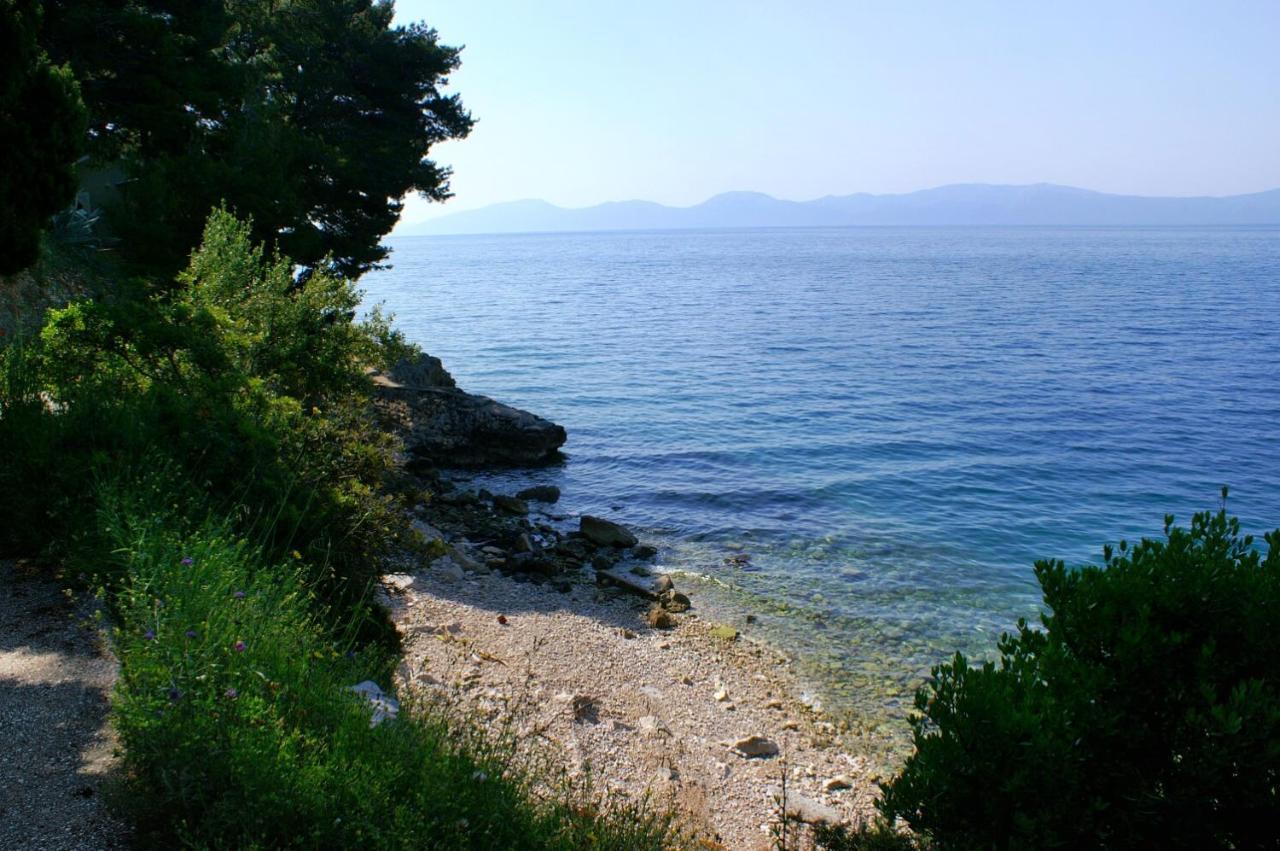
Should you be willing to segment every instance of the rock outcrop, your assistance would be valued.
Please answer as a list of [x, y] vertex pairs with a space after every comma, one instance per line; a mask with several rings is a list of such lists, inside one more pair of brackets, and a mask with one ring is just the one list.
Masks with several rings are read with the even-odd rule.
[[438, 359], [424, 354], [418, 358], [402, 361], [386, 373], [373, 373], [376, 397], [385, 417], [401, 436], [411, 460], [440, 467], [462, 468], [541, 465], [556, 460], [567, 436], [563, 427], [530, 413], [460, 389]]

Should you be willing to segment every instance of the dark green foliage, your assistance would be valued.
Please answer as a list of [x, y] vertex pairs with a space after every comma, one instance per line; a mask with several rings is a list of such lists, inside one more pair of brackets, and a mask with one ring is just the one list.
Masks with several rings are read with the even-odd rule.
[[49, 226], [51, 216], [71, 202], [75, 189], [74, 166], [83, 142], [85, 111], [71, 69], [53, 65], [38, 45], [37, 36], [41, 19], [41, 4], [36, 0], [0, 0], [0, 215], [0, 274], [8, 274], [29, 267], [38, 257], [41, 232]]
[[890, 826], [881, 822], [850, 827], [842, 825], [818, 825], [813, 828], [813, 836], [816, 847], [825, 851], [927, 851], [933, 846], [921, 837], [896, 831]]
[[132, 176], [111, 219], [127, 253], [147, 268], [168, 274], [180, 268], [199, 239], [206, 213], [222, 201], [254, 223], [254, 239], [277, 247], [307, 271], [327, 263], [344, 276], [357, 276], [387, 256], [379, 242], [399, 217], [402, 197], [415, 191], [437, 200], [448, 196], [448, 171], [426, 158], [433, 144], [468, 134], [472, 122], [456, 97], [441, 93], [449, 73], [458, 66], [458, 50], [438, 44], [436, 33], [422, 25], [392, 26], [393, 5], [362, 0], [329, 0], [186, 2], [179, 0], [51, 0], [50, 50], [76, 68], [91, 112], [95, 151], [103, 162], [122, 158]]
[[[422, 706], [373, 728], [366, 708], [348, 687], [373, 676], [385, 684], [385, 661], [375, 652], [355, 652], [349, 636], [335, 636], [322, 624], [296, 562], [270, 563], [226, 523], [192, 522], [164, 508], [168, 504], [196, 505], [180, 477], [145, 475], [135, 481], [101, 488], [99, 520], [116, 574], [129, 577], [118, 594], [119, 622], [114, 637], [123, 666], [114, 704], [114, 722], [124, 748], [131, 805], [141, 847], [285, 848], [347, 848], [658, 849], [671, 837], [669, 818], [639, 804], [604, 812], [591, 792], [528, 774], [513, 762], [514, 742], [495, 731], [486, 733]], [[534, 779], [548, 784], [540, 802]]]
[[346, 609], [359, 601], [377, 568], [377, 557], [396, 539], [401, 525], [391, 499], [379, 489], [392, 464], [392, 440], [373, 425], [367, 368], [399, 355], [380, 341], [394, 338], [380, 319], [358, 324], [352, 318], [360, 296], [348, 281], [322, 271], [304, 288], [296, 287], [287, 260], [266, 257], [251, 241], [248, 225], [218, 211], [210, 219], [204, 242], [181, 277], [182, 285], [159, 295], [118, 293], [113, 299], [79, 302], [51, 313], [38, 341], [5, 351], [0, 404], [0, 486], [0, 508], [34, 521], [0, 529], [0, 547], [29, 548], [42, 540], [73, 539], [93, 497], [85, 477], [135, 465], [160, 453], [217, 500], [238, 505], [244, 528], [270, 530], [267, 542], [277, 556], [297, 549], [324, 580], [322, 588]]
[[1239, 531], [1238, 521], [1221, 512], [1196, 514], [1188, 531], [1166, 522], [1167, 541], [1145, 540], [1116, 554], [1107, 548], [1104, 566], [1069, 570], [1061, 562], [1043, 561], [1035, 566], [1048, 610], [1040, 630], [1021, 622], [1018, 634], [1002, 638], [1000, 664], [969, 665], [962, 655], [935, 669], [933, 682], [916, 696], [915, 751], [900, 775], [885, 787], [881, 810], [946, 849], [1099, 848], [1280, 848], [1280, 578], [1280, 532], [1268, 533], [1265, 557]]

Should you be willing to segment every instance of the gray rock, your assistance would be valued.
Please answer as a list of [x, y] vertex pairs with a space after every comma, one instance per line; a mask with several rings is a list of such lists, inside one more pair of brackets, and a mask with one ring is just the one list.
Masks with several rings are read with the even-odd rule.
[[355, 692], [365, 699], [370, 709], [370, 726], [377, 726], [385, 721], [392, 720], [397, 717], [400, 708], [397, 700], [383, 692], [379, 686], [373, 681], [364, 681], [356, 685], [349, 687], [351, 691]]
[[474, 505], [479, 502], [479, 497], [474, 491], [466, 490], [459, 490], [438, 495], [434, 498], [443, 504], [455, 506], [463, 506]]
[[625, 547], [634, 546], [637, 542], [636, 536], [623, 526], [608, 520], [587, 515], [583, 515], [580, 521], [580, 531], [587, 539], [600, 546]]
[[633, 552], [634, 557], [638, 559], [645, 560], [655, 558], [658, 552], [657, 548], [651, 545], [641, 544], [634, 547]]
[[516, 496], [521, 499], [551, 504], [555, 503], [559, 500], [561, 493], [559, 488], [553, 485], [540, 485], [526, 488], [516, 493]]
[[839, 811], [827, 805], [811, 800], [788, 789], [785, 810], [788, 817], [807, 824], [820, 824], [835, 825], [843, 823], [846, 819]]
[[456, 382], [443, 366], [441, 359], [423, 353], [419, 357], [402, 359], [387, 372], [386, 377], [392, 381], [401, 385], [420, 388], [456, 389]]
[[654, 584], [654, 592], [661, 594], [674, 589], [674, 584], [671, 578], [665, 574], [657, 578]]
[[527, 515], [529, 510], [527, 503], [522, 499], [516, 497], [498, 494], [493, 496], [493, 503], [495, 507], [501, 510], [514, 515]]
[[676, 626], [676, 620], [670, 613], [659, 605], [655, 604], [649, 610], [646, 616], [646, 622], [651, 628], [664, 629], [670, 628]]
[[374, 374], [375, 395], [382, 417], [403, 439], [407, 453], [416, 459], [445, 467], [521, 466], [542, 464], [554, 460], [567, 437], [564, 428], [530, 413], [460, 390], [436, 358], [423, 355], [411, 361], [402, 362], [385, 374]]
[[688, 596], [671, 589], [660, 595], [660, 600], [663, 607], [669, 611], [677, 613], [681, 613], [687, 611], [691, 606], [691, 601]]
[[390, 588], [393, 588], [399, 591], [406, 591], [412, 586], [414, 579], [412, 575], [400, 573], [385, 574], [382, 578], [383, 584]]
[[461, 567], [465, 570], [475, 572], [484, 572], [485, 566], [478, 561], [462, 548], [455, 545], [451, 545], [448, 550], [449, 557]]
[[527, 534], [521, 533], [516, 539], [513, 548], [514, 552], [526, 553], [533, 552], [533, 546]]
[[751, 735], [735, 741], [730, 745], [730, 749], [744, 758], [765, 758], [775, 756], [779, 753], [779, 746], [774, 742], [759, 735]]
[[459, 581], [464, 578], [464, 571], [462, 567], [449, 556], [444, 556], [432, 562], [432, 566], [440, 572], [441, 577], [450, 582]]
[[832, 792], [852, 788], [853, 784], [852, 779], [845, 775], [839, 775], [829, 779], [822, 785], [825, 792]]

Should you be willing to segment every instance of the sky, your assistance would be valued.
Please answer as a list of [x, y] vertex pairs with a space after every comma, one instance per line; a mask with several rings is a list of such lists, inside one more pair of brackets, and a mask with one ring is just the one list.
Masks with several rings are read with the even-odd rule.
[[409, 199], [402, 222], [505, 201], [538, 197], [570, 208], [633, 198], [687, 206], [724, 191], [749, 190], [794, 200], [860, 192], [897, 193], [952, 183], [1059, 183], [1110, 192], [1152, 195], [1226, 195], [1280, 188], [1280, 0], [1001, 2], [925, 0], [737, 0], [577, 0], [397, 0], [397, 22], [425, 21], [439, 31], [442, 43], [463, 46], [462, 67], [449, 81], [478, 121], [470, 137], [434, 147], [431, 158], [453, 167], [453, 198], [444, 205]]

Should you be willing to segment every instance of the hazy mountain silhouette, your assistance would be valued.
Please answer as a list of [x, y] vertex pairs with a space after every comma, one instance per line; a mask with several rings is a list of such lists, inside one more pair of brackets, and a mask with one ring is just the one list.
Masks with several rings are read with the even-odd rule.
[[399, 227], [396, 235], [663, 229], [866, 225], [1211, 225], [1280, 224], [1280, 189], [1244, 195], [1221, 197], [1153, 197], [1118, 195], [1052, 184], [1022, 185], [955, 184], [905, 194], [829, 196], [806, 202], [784, 201], [756, 192], [728, 192], [691, 207], [671, 207], [647, 201], [611, 202], [585, 208], [567, 209], [539, 200], [516, 201], [445, 215], [433, 220]]

